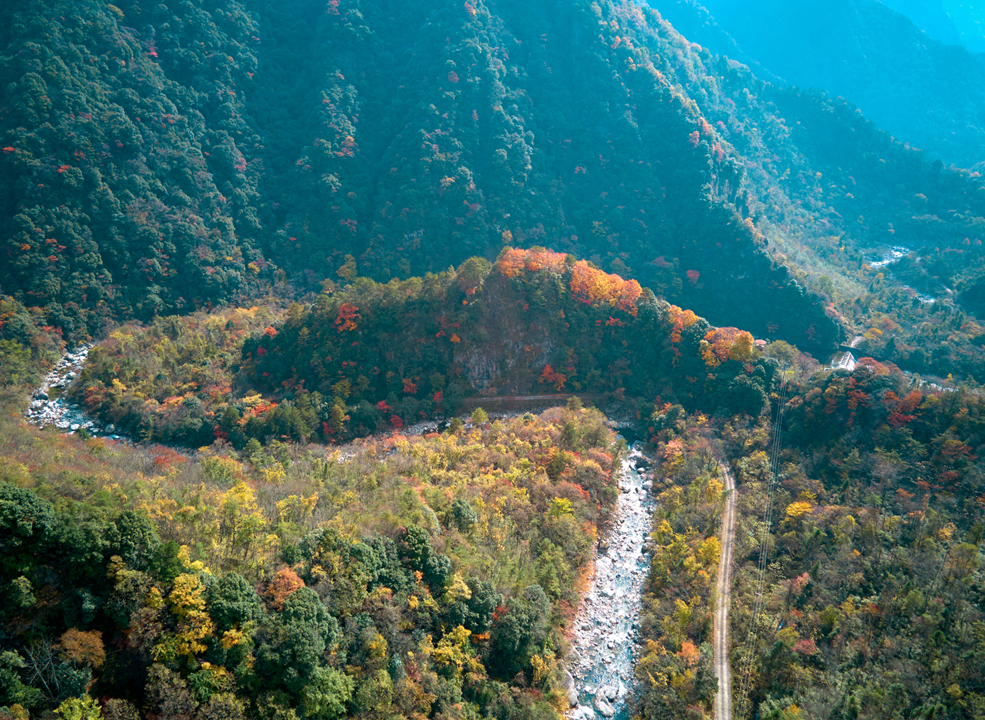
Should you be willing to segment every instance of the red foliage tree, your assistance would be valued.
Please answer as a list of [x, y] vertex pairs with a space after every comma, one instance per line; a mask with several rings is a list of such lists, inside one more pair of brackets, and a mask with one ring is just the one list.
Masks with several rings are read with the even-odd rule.
[[344, 303], [340, 306], [335, 323], [339, 332], [350, 331], [357, 328], [358, 311], [358, 307], [350, 303]]
[[541, 383], [553, 384], [556, 390], [559, 391], [563, 389], [567, 380], [567, 376], [563, 374], [556, 372], [550, 364], [547, 364], [541, 374], [540, 379]]

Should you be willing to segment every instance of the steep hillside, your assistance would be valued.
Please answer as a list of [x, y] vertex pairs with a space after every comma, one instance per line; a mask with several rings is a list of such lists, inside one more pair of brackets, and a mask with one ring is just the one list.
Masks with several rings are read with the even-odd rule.
[[832, 324], [799, 298], [799, 290], [759, 247], [740, 213], [741, 161], [723, 148], [693, 105], [659, 71], [688, 45], [656, 41], [638, 7], [577, 3], [560, 9], [510, 2], [461, 6], [442, 0], [397, 7], [378, 2], [310, 3], [250, 3], [229, 14], [204, 1], [189, 15], [177, 3], [103, 5], [93, 0], [87, 5], [30, 6], [14, 14], [6, 45], [10, 80], [6, 140], [6, 253], [10, 261], [4, 282], [19, 300], [47, 308], [61, 326], [73, 320], [95, 328], [101, 314], [147, 315], [221, 301], [273, 277], [273, 263], [305, 287], [353, 271], [382, 280], [446, 267], [476, 253], [492, 258], [506, 241], [550, 244], [620, 271], [723, 320], [764, 331], [768, 321], [785, 336], [809, 343], [802, 331], [813, 323], [821, 346], [838, 337]]
[[[827, 312], [870, 340], [869, 351], [919, 373], [972, 375], [982, 381], [981, 329], [974, 317], [982, 313], [983, 233], [985, 226], [985, 185], [978, 174], [927, 162], [923, 152], [907, 149], [863, 117], [849, 103], [818, 93], [760, 82], [746, 67], [701, 48], [692, 48], [685, 60], [668, 70], [745, 163], [745, 204], [776, 261], [786, 263], [809, 290], [830, 302]], [[883, 265], [877, 263], [891, 246], [912, 251], [903, 263]], [[669, 42], [681, 37], [664, 18], [652, 23]], [[716, 37], [722, 34], [704, 13], [703, 37]]]
[[98, 0], [79, 2], [5, 4], [0, 11], [0, 83], [5, 88], [0, 109], [0, 174], [0, 279], [6, 291], [28, 306], [43, 308], [50, 324], [59, 326], [71, 337], [79, 337], [112, 317], [145, 316], [164, 311], [182, 311], [255, 288], [260, 256], [256, 153], [262, 143], [243, 120], [243, 86], [249, 85], [256, 63], [250, 49], [256, 29], [253, 19], [237, 6], [215, 19], [199, 7], [162, 21], [142, 16], [125, 2], [122, 9]]
[[[919, 290], [946, 299], [953, 289], [964, 311], [980, 312], [980, 238], [985, 199], [977, 176], [938, 168], [884, 135], [842, 103], [765, 84], [739, 65], [693, 45], [657, 13], [627, 0], [563, 5], [507, 0], [463, 4], [431, 0], [409, 6], [370, 0], [251, 2], [222, 9], [215, 2], [108, 5], [91, 0], [86, 4], [34, 4], [3, 10], [7, 86], [0, 123], [3, 153], [0, 281], [5, 293], [75, 341], [109, 322], [197, 308], [261, 293], [272, 286], [293, 297], [362, 276], [381, 282], [442, 270], [475, 254], [493, 261], [504, 245], [547, 245], [639, 282], [661, 298], [693, 309], [716, 324], [738, 326], [823, 355], [848, 332], [867, 332], [889, 317], [904, 347], [921, 348], [931, 360], [915, 369], [964, 373], [980, 361], [976, 325], [958, 322], [956, 339], [934, 357], [938, 341], [913, 330], [932, 309], [897, 302]], [[904, 284], [867, 268], [886, 245], [904, 244], [918, 253]], [[946, 280], [924, 267], [950, 266]]]

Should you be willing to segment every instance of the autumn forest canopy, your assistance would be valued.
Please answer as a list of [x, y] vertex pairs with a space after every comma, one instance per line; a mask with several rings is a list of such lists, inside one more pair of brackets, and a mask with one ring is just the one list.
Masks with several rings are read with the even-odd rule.
[[[623, 680], [629, 717], [713, 718], [717, 684], [712, 654], [724, 508], [737, 499], [730, 623], [734, 718], [979, 718], [985, 713], [985, 579], [981, 552], [985, 526], [985, 134], [981, 127], [983, 60], [972, 52], [985, 16], [951, 2], [954, 28], [919, 3], [848, 0], [838, 4], [607, 0], [160, 0], [28, 0], [0, 4], [0, 720], [555, 720], [569, 709], [576, 617], [619, 518], [624, 471], [632, 461], [655, 505], [651, 532], [637, 540], [644, 596], [633, 626], [640, 652]], [[93, 346], [62, 384], [41, 383], [66, 351]], [[66, 432], [40, 427], [38, 408], [71, 407]]]

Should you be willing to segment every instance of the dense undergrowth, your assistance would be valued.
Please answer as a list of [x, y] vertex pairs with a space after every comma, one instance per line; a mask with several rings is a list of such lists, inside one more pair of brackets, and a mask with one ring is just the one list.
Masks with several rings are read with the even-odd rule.
[[190, 457], [161, 446], [135, 447], [37, 432], [6, 411], [1, 421], [5, 443], [0, 490], [4, 632], [0, 704], [37, 713], [59, 706], [63, 717], [94, 717], [87, 697], [99, 697], [107, 717], [132, 717], [134, 712], [165, 718], [312, 717], [556, 717], [565, 644], [562, 631], [578, 599], [578, 577], [616, 496], [614, 474], [620, 450], [598, 411], [572, 407], [490, 424], [477, 415], [475, 427], [438, 435], [367, 440], [338, 452], [276, 443], [240, 455], [218, 447]]
[[[786, 717], [797, 707], [805, 714], [827, 717], [883, 717], [887, 712], [904, 717], [977, 717], [983, 702], [979, 635], [985, 621], [981, 612], [982, 452], [985, 447], [985, 404], [979, 392], [930, 392], [880, 364], [870, 363], [850, 374], [839, 372], [818, 376], [800, 386], [786, 403], [782, 453], [778, 460], [766, 593], [751, 678], [751, 698], [765, 716]], [[768, 466], [763, 440], [739, 435], [734, 446], [747, 448], [738, 462], [740, 514], [745, 531], [736, 556], [749, 558], [738, 574], [733, 634], [740, 643], [749, 627], [753, 564], [758, 560], [752, 546], [765, 497]]]
[[719, 535], [720, 521], [725, 504], [724, 485], [714, 453], [707, 417], [687, 415], [681, 406], [667, 406], [654, 413], [655, 449], [659, 463], [657, 476], [666, 489], [659, 493], [651, 542], [653, 558], [644, 598], [640, 632], [646, 649], [636, 669], [638, 688], [634, 710], [643, 718], [711, 716], [717, 684], [713, 669], [712, 633], [715, 579], [718, 573], [721, 551]]
[[[731, 660], [736, 717], [778, 718], [978, 717], [983, 706], [981, 663], [982, 603], [982, 453], [985, 448], [985, 404], [979, 394], [965, 391], [943, 392], [920, 387], [887, 366], [868, 361], [853, 372], [824, 372], [792, 383], [787, 392], [765, 567], [761, 614], [754, 619], [763, 527], [770, 490], [770, 423], [763, 419], [729, 419], [718, 430], [736, 472], [739, 514], [731, 618]], [[699, 418], [687, 418], [681, 409], [668, 408], [654, 416], [661, 471], [674, 486], [663, 494], [654, 535], [656, 551], [643, 626], [649, 652], [636, 671], [643, 688], [640, 708], [645, 718], [710, 711], [715, 684], [711, 675], [711, 582], [702, 554], [711, 555], [721, 514], [720, 487]]]

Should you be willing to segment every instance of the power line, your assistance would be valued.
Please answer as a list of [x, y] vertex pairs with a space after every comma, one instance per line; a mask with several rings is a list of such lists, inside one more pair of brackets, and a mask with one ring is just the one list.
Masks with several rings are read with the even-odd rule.
[[738, 701], [738, 716], [743, 718], [747, 709], [755, 651], [759, 636], [760, 616], [762, 609], [767, 567], [769, 563], [769, 541], [775, 495], [778, 484], [778, 464], [781, 447], [782, 424], [786, 387], [786, 374], [781, 370], [781, 383], [774, 423], [773, 441], [770, 449], [769, 462], [770, 476], [767, 487], [767, 497], [763, 524], [761, 529], [760, 548], [757, 570], [756, 598], [742, 657], [740, 661], [740, 687]]
[[759, 624], [765, 586], [765, 576], [769, 554], [769, 533], [777, 483], [777, 475], [776, 471], [781, 443], [780, 438], [782, 430], [782, 416], [785, 397], [786, 382], [784, 376], [781, 381], [777, 410], [774, 422], [774, 435], [769, 459], [770, 477], [767, 488], [767, 500], [760, 540], [760, 554], [757, 568], [758, 576], [756, 588], [756, 600], [745, 648], [739, 703], [741, 707], [740, 713], [744, 713], [748, 699], [755, 649], [759, 634]]

